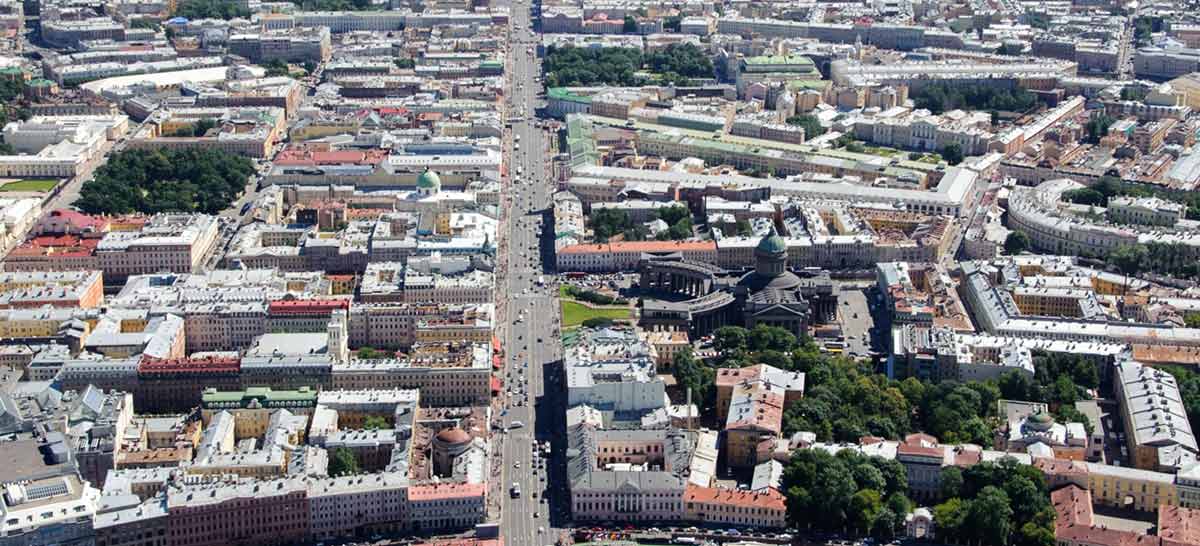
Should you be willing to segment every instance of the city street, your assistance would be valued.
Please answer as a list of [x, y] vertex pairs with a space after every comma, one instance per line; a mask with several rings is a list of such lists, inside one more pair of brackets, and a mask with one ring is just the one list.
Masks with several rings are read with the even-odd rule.
[[[497, 280], [501, 290], [498, 312], [506, 356], [504, 371], [505, 409], [501, 421], [508, 432], [503, 435], [501, 482], [503, 492], [501, 533], [508, 545], [515, 546], [552, 544], [557, 540], [565, 491], [564, 479], [548, 479], [547, 472], [558, 474], [559, 468], [537, 456], [537, 443], [553, 439], [555, 455], [561, 454], [562, 387], [559, 383], [560, 344], [557, 323], [559, 313], [552, 280], [545, 278], [540, 240], [554, 184], [548, 177], [547, 139], [538, 125], [534, 111], [540, 70], [536, 54], [538, 35], [532, 31], [529, 0], [521, 0], [512, 7], [506, 115], [512, 126], [508, 136], [509, 149], [500, 253], [501, 275]], [[554, 484], [552, 503], [547, 500], [547, 483]], [[510, 490], [515, 482], [521, 493], [515, 499]]]

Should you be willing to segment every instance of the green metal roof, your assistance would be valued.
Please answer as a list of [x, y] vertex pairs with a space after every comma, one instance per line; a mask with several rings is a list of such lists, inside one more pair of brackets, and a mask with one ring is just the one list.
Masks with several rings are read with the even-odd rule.
[[218, 406], [230, 407], [235, 405], [242, 406], [256, 400], [265, 407], [280, 404], [315, 403], [318, 392], [308, 387], [303, 387], [293, 390], [274, 390], [268, 387], [251, 387], [241, 391], [219, 391], [213, 388], [206, 389], [202, 395], [202, 405], [207, 407]]
[[762, 56], [748, 57], [744, 59], [745, 63], [749, 65], [806, 65], [813, 66], [812, 60], [807, 57], [799, 55], [764, 55]]
[[559, 100], [584, 104], [590, 104], [591, 98], [572, 93], [569, 89], [561, 87], [554, 88], [550, 88], [547, 92], [548, 99], [555, 100]]

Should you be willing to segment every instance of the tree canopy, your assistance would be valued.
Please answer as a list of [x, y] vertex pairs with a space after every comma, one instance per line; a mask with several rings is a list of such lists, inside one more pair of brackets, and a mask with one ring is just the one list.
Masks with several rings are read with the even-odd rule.
[[786, 121], [789, 125], [801, 126], [805, 132], [805, 139], [811, 139], [824, 134], [826, 130], [815, 116], [806, 114], [789, 117]]
[[679, 204], [660, 208], [655, 213], [656, 217], [668, 224], [669, 229], [659, 234], [657, 238], [665, 240], [683, 240], [693, 237], [693, 222], [691, 213], [686, 205]]
[[933, 514], [939, 528], [939, 537], [952, 542], [972, 542], [997, 545], [1014, 544], [1025, 546], [1049, 546], [1053, 544], [1053, 527], [1055, 512], [1049, 500], [1048, 490], [1042, 473], [1032, 466], [1021, 464], [1011, 457], [1005, 457], [996, 462], [982, 462], [963, 470], [951, 467], [943, 470], [942, 481], [943, 502], [934, 507]]
[[227, 20], [237, 18], [246, 18], [250, 17], [250, 11], [230, 0], [187, 0], [177, 5], [174, 15], [192, 19], [218, 19]]
[[1025, 112], [1035, 106], [1037, 97], [1027, 90], [1016, 88], [1006, 88], [982, 84], [953, 84], [942, 82], [935, 82], [923, 86], [911, 95], [917, 107], [927, 109], [935, 113], [941, 113], [948, 110], [961, 109]]
[[601, 209], [593, 211], [589, 218], [595, 241], [606, 242], [611, 238], [619, 234], [625, 234], [624, 240], [641, 240], [645, 238], [645, 228], [639, 224], [634, 224], [625, 211], [612, 209]]
[[1027, 234], [1022, 231], [1012, 231], [1006, 238], [1004, 244], [1004, 253], [1008, 255], [1015, 255], [1030, 249], [1033, 246], [1031, 240]]
[[548, 47], [544, 63], [547, 87], [604, 85], [625, 86], [634, 86], [646, 83], [636, 72], [643, 69], [656, 73], [661, 83], [682, 84], [691, 78], [707, 78], [713, 76], [713, 65], [707, 53], [692, 44], [673, 44], [665, 48], [643, 55], [638, 49], [613, 47], [603, 48]]
[[358, 474], [360, 470], [358, 463], [352, 451], [345, 447], [337, 447], [329, 452], [328, 474], [333, 477]]
[[228, 207], [238, 196], [255, 170], [251, 160], [214, 149], [177, 150], [161, 149], [157, 150], [124, 150], [113, 155], [106, 164], [97, 169], [93, 178], [83, 185], [76, 206], [84, 212], [95, 214], [112, 214], [174, 212], [194, 212], [214, 214]]
[[956, 143], [950, 143], [943, 147], [939, 152], [949, 165], [958, 165], [964, 160], [964, 153], [960, 144]]

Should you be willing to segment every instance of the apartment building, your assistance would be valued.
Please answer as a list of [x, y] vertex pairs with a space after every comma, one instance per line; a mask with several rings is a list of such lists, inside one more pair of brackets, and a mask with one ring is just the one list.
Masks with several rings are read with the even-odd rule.
[[737, 490], [689, 485], [686, 489], [683, 498], [686, 520], [700, 524], [735, 527], [751, 527], [765, 529], [778, 529], [786, 527], [786, 500], [783, 494], [773, 488], [768, 488], [762, 491]]
[[283, 31], [266, 31], [258, 33], [234, 34], [228, 38], [228, 46], [230, 53], [244, 57], [256, 63], [262, 63], [274, 61], [293, 62], [321, 62], [329, 60], [332, 48], [329, 29], [322, 27], [307, 29], [295, 29]]
[[178, 486], [167, 489], [167, 518], [170, 543], [191, 546], [221, 546], [240, 541], [265, 545], [286, 545], [305, 541], [309, 533], [309, 509], [306, 486], [302, 480], [290, 478], [263, 481], [219, 482], [193, 486]]

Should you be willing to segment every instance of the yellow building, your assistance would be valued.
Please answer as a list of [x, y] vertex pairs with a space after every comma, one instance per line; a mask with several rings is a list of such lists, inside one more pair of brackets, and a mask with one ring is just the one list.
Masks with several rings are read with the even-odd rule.
[[1093, 463], [1088, 463], [1088, 485], [1096, 503], [1147, 512], [1153, 512], [1163, 505], [1176, 506], [1179, 502], [1179, 494], [1172, 475], [1164, 473], [1132, 468]]
[[1196, 72], [1179, 77], [1168, 82], [1174, 89], [1183, 93], [1185, 104], [1195, 110], [1200, 108], [1200, 72]]

